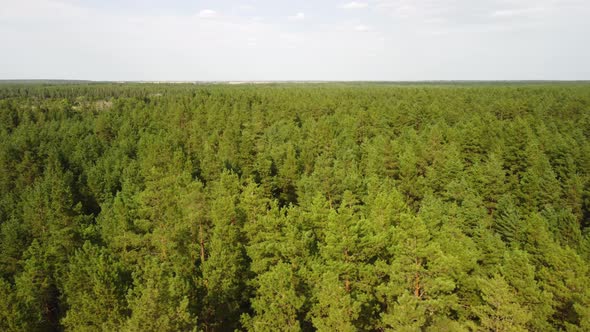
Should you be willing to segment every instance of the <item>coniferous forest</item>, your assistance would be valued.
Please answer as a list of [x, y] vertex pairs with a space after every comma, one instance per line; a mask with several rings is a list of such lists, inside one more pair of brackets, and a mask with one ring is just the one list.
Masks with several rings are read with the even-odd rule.
[[557, 331], [590, 331], [590, 85], [584, 84], [292, 84], [238, 85], [68, 83], [64, 84], [1, 84], [0, 88], [0, 331]]

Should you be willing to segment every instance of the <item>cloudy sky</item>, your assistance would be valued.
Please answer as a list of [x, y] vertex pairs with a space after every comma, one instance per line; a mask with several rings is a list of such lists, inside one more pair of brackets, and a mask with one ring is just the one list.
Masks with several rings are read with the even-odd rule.
[[52, 78], [106, 80], [457, 80], [552, 79], [575, 80], [590, 79], [590, 0], [582, 0], [308, 0], [302, 1], [268, 0], [231, 1], [227, 0], [0, 0], [0, 79]]

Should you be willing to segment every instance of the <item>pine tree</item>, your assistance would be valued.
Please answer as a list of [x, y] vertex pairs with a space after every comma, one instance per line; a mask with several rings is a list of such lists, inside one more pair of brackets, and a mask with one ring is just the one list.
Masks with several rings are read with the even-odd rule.
[[133, 288], [128, 294], [127, 299], [131, 314], [122, 330], [127, 331], [197, 331], [197, 318], [190, 310], [190, 302], [189, 295], [191, 282], [175, 271], [171, 264], [152, 258], [145, 261], [141, 269], [133, 274], [134, 283]]
[[473, 308], [480, 321], [481, 329], [488, 331], [511, 331], [527, 331], [526, 324], [531, 320], [532, 316], [528, 308], [521, 306], [516, 300], [516, 291], [506, 282], [502, 276], [494, 275], [491, 279], [483, 278], [478, 281], [481, 289], [481, 294], [484, 304]]
[[354, 301], [337, 274], [332, 272], [327, 272], [321, 275], [314, 292], [315, 304], [311, 311], [311, 321], [315, 329], [319, 331], [357, 331], [354, 322], [358, 317], [360, 310], [360, 303]]
[[279, 263], [270, 268], [270, 270], [259, 275], [256, 281], [257, 287], [255, 296], [252, 300], [253, 316], [245, 315], [242, 318], [243, 325], [247, 327], [249, 331], [274, 331], [278, 330], [289, 331], [301, 331], [301, 326], [299, 320], [301, 313], [301, 309], [304, 303], [304, 298], [298, 291], [300, 281], [293, 272], [291, 267], [284, 263]]
[[[411, 315], [407, 310], [422, 312], [427, 316], [448, 314], [449, 310], [455, 307], [457, 299], [452, 293], [456, 286], [456, 282], [453, 278], [453, 267], [448, 267], [445, 261], [447, 260], [438, 243], [434, 241], [422, 218], [406, 214], [401, 217], [399, 226], [395, 228], [393, 245], [390, 249], [393, 259], [387, 269], [388, 283], [384, 284], [379, 287], [386, 309], [382, 314], [383, 321], [387, 327], [394, 329], [406, 329], [423, 328], [426, 322], [424, 317], [417, 321], [411, 320], [400, 320], [402, 316]], [[399, 325], [390, 325], [386, 322], [395, 322]]]
[[14, 288], [10, 283], [2, 278], [0, 278], [0, 330], [8, 332], [14, 332], [21, 331], [33, 328], [25, 315], [25, 311], [24, 311]]
[[108, 251], [86, 242], [81, 250], [77, 251], [75, 255], [70, 259], [68, 270], [64, 278], [63, 292], [69, 309], [60, 323], [68, 330], [85, 330], [89, 331], [96, 330], [105, 331], [120, 330], [126, 318], [127, 306], [125, 295], [130, 284], [129, 274], [120, 262], [115, 262]]
[[553, 313], [553, 309], [551, 308], [552, 294], [541, 288], [537, 279], [536, 281], [535, 268], [530, 262], [529, 256], [526, 252], [519, 250], [514, 250], [505, 252], [504, 262], [501, 267], [501, 271], [505, 281], [515, 290], [515, 301], [519, 303], [523, 308], [528, 308], [531, 314], [531, 318], [527, 324], [527, 330], [551, 330], [552, 328], [549, 322], [549, 318]]
[[208, 254], [201, 267], [204, 287], [206, 292], [203, 311], [200, 316], [202, 324], [210, 328], [229, 329], [238, 328], [239, 318], [245, 304], [245, 284], [247, 273], [246, 256], [243, 243], [243, 235], [241, 229], [243, 222], [240, 218], [237, 208], [240, 186], [237, 175], [225, 171], [221, 176], [219, 181], [212, 185], [210, 193], [212, 197], [209, 216], [211, 220], [212, 228], [206, 251]]

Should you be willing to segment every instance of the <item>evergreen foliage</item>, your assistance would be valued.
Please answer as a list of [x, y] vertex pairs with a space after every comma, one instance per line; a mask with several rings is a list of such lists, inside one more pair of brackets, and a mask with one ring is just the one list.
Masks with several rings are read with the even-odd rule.
[[73, 85], [1, 85], [0, 94], [0, 331], [465, 331], [590, 331], [590, 86], [582, 84], [514, 85], [273, 84], [254, 86], [171, 84], [87, 84]]

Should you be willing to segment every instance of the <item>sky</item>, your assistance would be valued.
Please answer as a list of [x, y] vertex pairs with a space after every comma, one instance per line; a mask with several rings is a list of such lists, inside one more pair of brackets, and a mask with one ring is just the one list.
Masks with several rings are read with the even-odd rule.
[[231, 1], [227, 0], [0, 0], [0, 79], [56, 79], [190, 81], [297, 80], [367, 80], [390, 81], [444, 80], [590, 80], [590, 0], [305, 0], [301, 1], [269, 0]]

